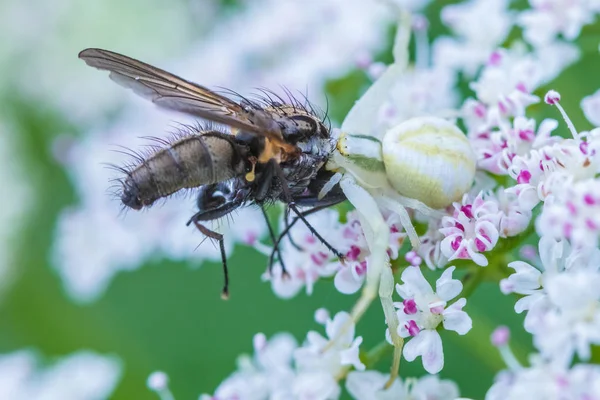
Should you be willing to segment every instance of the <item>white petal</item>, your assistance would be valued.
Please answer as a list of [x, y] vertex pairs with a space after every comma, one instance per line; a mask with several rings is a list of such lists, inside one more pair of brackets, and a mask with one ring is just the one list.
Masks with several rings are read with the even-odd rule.
[[448, 301], [456, 297], [462, 290], [463, 286], [461, 281], [456, 279], [452, 279], [452, 274], [456, 267], [452, 266], [445, 270], [441, 276], [436, 283], [436, 292], [439, 297], [443, 300]]
[[516, 261], [508, 264], [508, 268], [512, 268], [517, 272], [507, 277], [508, 281], [512, 286], [512, 291], [522, 294], [529, 294], [534, 290], [540, 287], [541, 272], [526, 262], [520, 261]]
[[436, 374], [442, 370], [444, 362], [444, 358], [441, 338], [437, 332], [433, 330], [423, 330], [416, 336], [405, 344], [403, 354], [407, 361], [414, 361], [416, 357], [421, 356], [425, 370], [431, 374]]
[[362, 337], [357, 337], [349, 348], [340, 352], [340, 364], [344, 366], [351, 365], [357, 370], [362, 371], [365, 369], [365, 365], [360, 361], [359, 354], [359, 347], [362, 342]]
[[515, 303], [515, 307], [514, 308], [516, 313], [521, 313], [524, 311], [531, 309], [532, 305], [538, 300], [543, 297], [547, 297], [540, 291], [537, 292], [531, 295], [526, 296], [520, 299]]
[[558, 264], [563, 257], [570, 252], [569, 246], [566, 240], [560, 240], [558, 241], [548, 235], [540, 237], [539, 246], [539, 255], [545, 270], [548, 271], [557, 272], [560, 267]]
[[340, 293], [345, 294], [352, 294], [356, 292], [361, 288], [363, 281], [362, 279], [359, 280], [355, 278], [350, 266], [343, 266], [336, 274], [334, 280], [334, 286]]
[[[422, 296], [428, 296], [433, 294], [433, 291], [430, 285], [424, 277], [419, 267], [409, 266], [403, 272], [401, 278], [405, 285], [399, 285], [401, 289], [404, 294], [409, 294], [408, 298], [409, 297]], [[399, 294], [403, 295], [402, 294], [399, 290]]]
[[[296, 376], [296, 377], [291, 385], [292, 387], [292, 395], [287, 398], [302, 399], [319, 399], [323, 400], [330, 399], [337, 399], [340, 394], [340, 388], [333, 376], [319, 372], [303, 372]], [[263, 397], [268, 399], [268, 396]], [[242, 396], [241, 398], [246, 398]]]
[[[326, 332], [329, 339], [332, 339], [337, 336], [338, 332], [346, 325], [347, 321], [351, 319], [350, 314], [342, 311], [337, 313], [332, 320], [328, 321], [326, 325]], [[346, 331], [343, 336], [339, 338], [338, 344], [343, 345], [350, 345], [354, 339], [355, 327], [353, 322], [350, 327]]]
[[346, 378], [346, 389], [352, 397], [357, 400], [370, 400], [374, 399], [381, 400], [398, 400], [404, 398], [405, 390], [401, 381], [397, 378], [389, 389], [382, 390], [390, 375], [375, 371], [368, 370], [363, 372], [351, 371]]
[[443, 325], [446, 330], [451, 330], [456, 332], [461, 335], [463, 335], [470, 331], [472, 327], [472, 321], [466, 312], [462, 311], [462, 307], [466, 304], [466, 299], [462, 298], [456, 302], [446, 309], [443, 314], [444, 318]]

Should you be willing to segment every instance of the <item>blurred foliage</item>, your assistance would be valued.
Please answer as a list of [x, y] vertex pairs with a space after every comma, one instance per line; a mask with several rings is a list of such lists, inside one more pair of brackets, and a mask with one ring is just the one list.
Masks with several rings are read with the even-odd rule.
[[[220, 264], [208, 263], [196, 270], [191, 263], [155, 260], [137, 271], [119, 274], [103, 297], [93, 304], [82, 306], [74, 304], [65, 296], [58, 278], [48, 262], [57, 217], [62, 208], [78, 201], [64, 170], [51, 157], [52, 132], [74, 132], [64, 117], [29, 99], [11, 97], [10, 102], [6, 97], [1, 101], [4, 117], [13, 122], [18, 133], [21, 158], [34, 187], [35, 206], [21, 227], [15, 227], [19, 240], [15, 269], [20, 275], [0, 305], [0, 353], [27, 347], [37, 348], [48, 357], [62, 356], [84, 348], [118, 355], [124, 362], [124, 376], [114, 395], [114, 399], [156, 399], [144, 386], [148, 374], [157, 369], [165, 370], [171, 378], [171, 388], [178, 399], [194, 399], [202, 392], [212, 392], [220, 382], [234, 370], [236, 357], [243, 352], [251, 352], [253, 335], [261, 331], [268, 336], [281, 331], [290, 331], [301, 341], [309, 329], [322, 330], [313, 320], [314, 310], [326, 306], [332, 313], [350, 309], [357, 297], [340, 295], [329, 281], [318, 282], [311, 297], [301, 294], [293, 300], [280, 300], [273, 295], [269, 284], [259, 280], [267, 261], [251, 249], [239, 246], [231, 258], [231, 299], [223, 302], [219, 296], [222, 279]], [[443, 331], [446, 365], [440, 376], [455, 379], [465, 397], [482, 398], [503, 363], [488, 340], [492, 330], [500, 324], [511, 326], [513, 334], [511, 343], [519, 359], [524, 362], [528, 353], [532, 351], [531, 338], [522, 330], [522, 316], [514, 314], [513, 307], [516, 298], [502, 295], [494, 282], [483, 282], [470, 297], [466, 309], [473, 319], [473, 329], [466, 337]], [[597, 73], [597, 26], [585, 29], [590, 35], [580, 40], [585, 53], [580, 62], [568, 68], [559, 79], [535, 93], [541, 97], [550, 87], [561, 92], [564, 106], [579, 129], [590, 128], [577, 102], [600, 86], [600, 77]], [[356, 71], [329, 81], [326, 87], [332, 119], [338, 123], [370, 82], [362, 71]], [[358, 333], [364, 337], [364, 350], [377, 346], [385, 329], [381, 308], [375, 303], [358, 326]], [[558, 111], [541, 103], [530, 108], [532, 116], [540, 120], [545, 117], [559, 118]], [[403, 362], [400, 373], [406, 377], [424, 374], [419, 360], [411, 364]], [[385, 372], [391, 363], [389, 355], [375, 365]], [[439, 23], [433, 23], [432, 38], [442, 32]], [[376, 59], [390, 62], [389, 48]], [[227, 7], [236, 7], [240, 1], [223, 0]], [[438, 5], [429, 10], [432, 17], [438, 14]]]

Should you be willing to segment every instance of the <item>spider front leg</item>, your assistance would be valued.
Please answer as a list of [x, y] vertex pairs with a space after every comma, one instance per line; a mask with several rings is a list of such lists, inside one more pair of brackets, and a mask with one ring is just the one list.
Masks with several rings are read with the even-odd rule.
[[340, 339], [350, 327], [352, 323], [357, 323], [373, 301], [377, 295], [379, 295], [393, 344], [395, 348], [394, 357], [390, 379], [386, 386], [390, 386], [398, 374], [398, 370], [403, 343], [403, 339], [398, 335], [397, 330], [399, 323], [392, 299], [392, 295], [394, 288], [394, 279], [390, 266], [387, 252], [390, 232], [373, 196], [365, 189], [356, 183], [353, 177], [346, 176], [339, 183], [349, 201], [353, 204], [359, 214], [360, 220], [370, 252], [366, 276], [366, 281], [360, 297], [351, 312], [351, 320], [338, 333], [330, 345]]

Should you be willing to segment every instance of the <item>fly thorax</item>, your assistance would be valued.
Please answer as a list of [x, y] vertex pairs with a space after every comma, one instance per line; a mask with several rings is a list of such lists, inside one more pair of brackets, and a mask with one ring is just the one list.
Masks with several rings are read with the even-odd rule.
[[328, 163], [328, 169], [336, 169], [343, 168], [346, 172], [352, 175], [366, 187], [384, 187], [388, 186], [382, 154], [381, 142], [377, 139], [371, 136], [340, 133], [332, 158], [332, 162]]

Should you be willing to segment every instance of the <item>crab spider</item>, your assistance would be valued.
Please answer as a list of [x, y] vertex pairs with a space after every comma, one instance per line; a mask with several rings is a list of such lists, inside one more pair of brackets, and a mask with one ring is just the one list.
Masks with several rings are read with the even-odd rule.
[[[392, 300], [394, 281], [387, 253], [390, 231], [380, 210], [386, 210], [397, 214], [414, 249], [419, 247], [419, 240], [406, 208], [417, 210], [426, 216], [439, 217], [442, 209], [460, 199], [471, 187], [475, 173], [476, 157], [466, 137], [452, 122], [436, 117], [422, 117], [410, 119], [384, 132], [373, 133], [379, 110], [386, 98], [387, 93], [408, 65], [408, 45], [410, 34], [410, 16], [406, 13], [401, 13], [400, 23], [394, 46], [394, 62], [368, 90], [354, 106], [342, 124], [334, 152], [327, 165], [328, 169], [336, 172], [319, 195], [324, 196], [334, 185], [339, 184], [347, 198], [356, 209], [371, 253], [366, 276], [366, 282], [359, 299], [352, 310], [350, 322], [357, 322], [375, 298], [379, 295], [394, 348], [394, 359], [390, 379], [386, 385], [390, 385], [397, 375], [403, 343], [403, 339], [396, 333], [399, 323]], [[344, 329], [338, 335], [343, 335]]]

